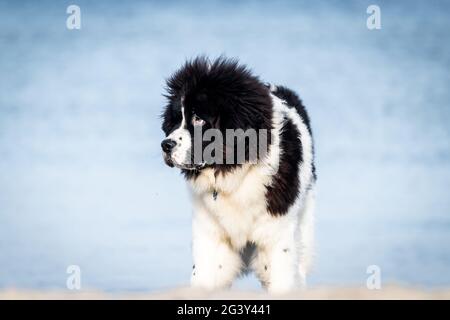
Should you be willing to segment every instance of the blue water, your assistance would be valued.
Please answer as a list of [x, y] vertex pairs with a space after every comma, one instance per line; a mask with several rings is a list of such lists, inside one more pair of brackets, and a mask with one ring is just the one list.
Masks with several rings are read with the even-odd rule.
[[[43, 288], [65, 288], [67, 266], [74, 264], [82, 268], [82, 287], [109, 290], [158, 290], [187, 284], [191, 270], [190, 245], [191, 207], [181, 175], [163, 164], [158, 145], [162, 137], [159, 117], [164, 101], [162, 94], [165, 80], [185, 59], [199, 54], [236, 56], [247, 64], [266, 81], [284, 84], [298, 91], [311, 115], [316, 142], [318, 182], [317, 227], [317, 255], [310, 285], [365, 285], [367, 266], [375, 264], [381, 268], [383, 283], [399, 283], [426, 286], [450, 286], [450, 92], [450, 4], [440, 1], [377, 1], [382, 13], [382, 30], [369, 31], [366, 27], [368, 1], [315, 3], [311, 1], [261, 2], [157, 2], [75, 1], [81, 8], [82, 30], [68, 31], [65, 26], [67, 1], [0, 1], [0, 287]], [[237, 282], [237, 288], [259, 288], [255, 279], [251, 277]]]

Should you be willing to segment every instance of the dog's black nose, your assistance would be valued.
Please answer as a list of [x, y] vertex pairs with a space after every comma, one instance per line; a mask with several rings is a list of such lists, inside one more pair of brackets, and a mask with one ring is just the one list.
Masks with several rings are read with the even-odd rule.
[[171, 139], [164, 139], [161, 144], [161, 146], [164, 152], [169, 153], [173, 150], [172, 149], [176, 146], [176, 141], [175, 141]]

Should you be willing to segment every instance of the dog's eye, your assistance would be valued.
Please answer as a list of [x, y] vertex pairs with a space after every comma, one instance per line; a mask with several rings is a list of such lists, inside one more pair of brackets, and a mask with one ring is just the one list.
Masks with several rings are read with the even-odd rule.
[[205, 123], [205, 121], [196, 115], [194, 114], [192, 118], [192, 125], [195, 126], [203, 126]]

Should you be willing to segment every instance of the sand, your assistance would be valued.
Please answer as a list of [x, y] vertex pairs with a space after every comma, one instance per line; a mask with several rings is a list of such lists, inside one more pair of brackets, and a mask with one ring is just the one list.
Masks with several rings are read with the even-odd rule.
[[122, 293], [112, 294], [94, 290], [66, 291], [50, 290], [46, 291], [15, 289], [13, 288], [0, 290], [0, 300], [21, 299], [30, 299], [34, 300], [47, 299], [69, 300], [86, 299], [93, 299], [97, 300], [110, 299], [178, 299], [186, 300], [193, 299], [238, 299], [319, 299], [428, 299], [450, 299], [450, 289], [426, 289], [391, 285], [385, 287], [380, 290], [370, 290], [360, 287], [334, 287], [312, 288], [304, 291], [294, 292], [286, 295], [272, 296], [262, 291], [235, 291], [235, 290], [215, 292], [210, 292], [189, 288], [179, 288], [162, 292], [136, 293]]

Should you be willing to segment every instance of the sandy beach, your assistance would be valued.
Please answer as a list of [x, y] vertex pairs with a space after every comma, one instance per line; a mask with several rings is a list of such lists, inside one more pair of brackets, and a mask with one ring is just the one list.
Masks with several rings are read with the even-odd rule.
[[166, 300], [215, 299], [236, 300], [253, 299], [257, 300], [264, 299], [323, 299], [338, 300], [357, 299], [361, 300], [370, 299], [380, 300], [403, 299], [413, 300], [418, 299], [450, 299], [450, 289], [425, 289], [410, 287], [405, 287], [392, 285], [378, 290], [371, 290], [361, 287], [332, 287], [314, 288], [303, 291], [295, 292], [285, 295], [273, 296], [261, 291], [238, 291], [234, 290], [217, 292], [209, 292], [188, 288], [180, 288], [169, 290], [162, 292], [140, 293], [125, 293], [111, 294], [99, 291], [91, 290], [85, 290], [74, 292], [51, 290], [46, 291], [17, 289], [11, 288], [0, 291], [0, 300], [21, 300], [25, 299], [38, 300], [56, 299], [59, 300], [79, 300], [132, 299], [148, 300], [159, 299]]

